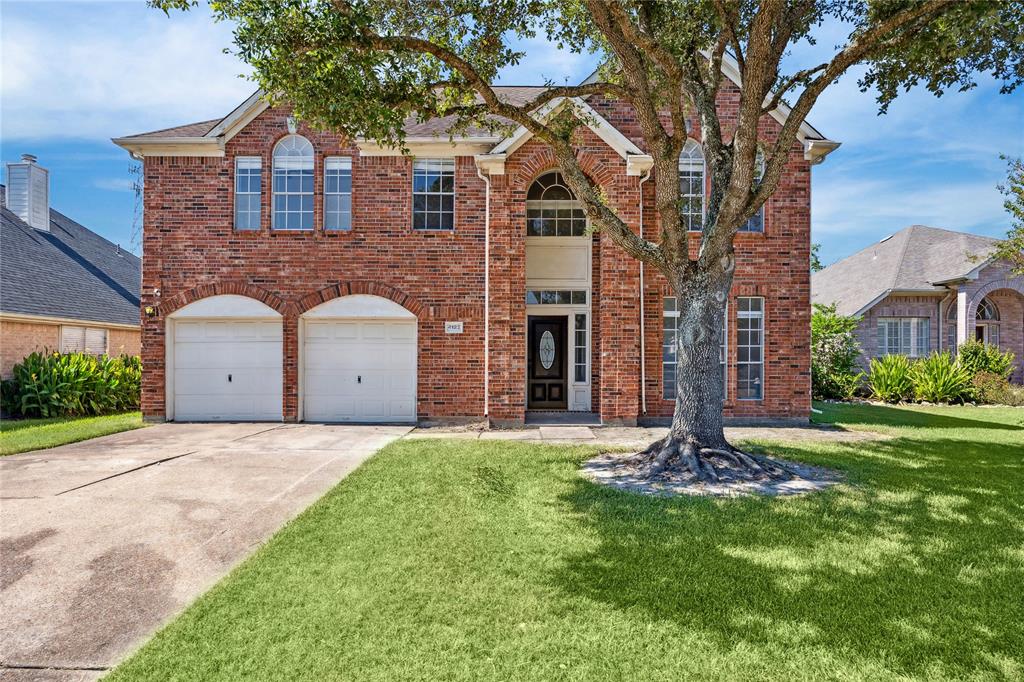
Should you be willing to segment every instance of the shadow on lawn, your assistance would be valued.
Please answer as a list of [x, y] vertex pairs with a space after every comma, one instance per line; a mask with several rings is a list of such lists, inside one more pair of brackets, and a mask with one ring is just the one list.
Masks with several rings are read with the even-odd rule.
[[[830, 491], [800, 498], [721, 500], [693, 498], [660, 499], [613, 491], [579, 479], [564, 498], [583, 526], [597, 533], [599, 548], [570, 558], [553, 579], [563, 591], [712, 635], [724, 652], [741, 643], [773, 649], [784, 655], [818, 656], [823, 647], [839, 661], [867, 661], [898, 674], [931, 676], [937, 673], [958, 677], [972, 671], [1010, 665], [1024, 648], [1019, 586], [1024, 578], [1024, 504], [1019, 447], [948, 440], [900, 438], [872, 444], [869, 453], [859, 444], [837, 445], [820, 454], [809, 446], [771, 447], [776, 454], [846, 470], [850, 483]], [[856, 670], [836, 669], [835, 676], [856, 675]], [[912, 468], [893, 466], [898, 459], [911, 462]]]
[[[892, 406], [843, 404], [840, 423], [832, 422], [834, 407], [824, 402], [824, 415], [814, 417], [817, 424], [840, 426], [850, 424], [874, 426], [896, 425], [907, 427], [937, 429], [974, 429], [1024, 431], [1024, 410], [1020, 419], [1017, 424], [966, 418], [942, 413], [943, 406], [936, 411], [924, 411]], [[976, 408], [982, 410], [988, 408]]]

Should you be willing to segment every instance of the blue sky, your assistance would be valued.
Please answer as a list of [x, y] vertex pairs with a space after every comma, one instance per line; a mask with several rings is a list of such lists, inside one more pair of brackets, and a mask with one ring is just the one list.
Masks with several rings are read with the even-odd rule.
[[[128, 155], [108, 141], [112, 137], [223, 116], [252, 92], [253, 86], [242, 77], [246, 67], [222, 51], [231, 41], [230, 26], [213, 24], [205, 9], [168, 17], [141, 2], [15, 2], [0, 0], [0, 157], [5, 164], [30, 151], [51, 171], [51, 205], [114, 241], [132, 247], [134, 205]], [[918, 89], [896, 101], [886, 116], [879, 117], [872, 93], [860, 93], [852, 73], [821, 98], [809, 121], [843, 146], [813, 171], [812, 231], [826, 262], [832, 262], [910, 224], [919, 223], [995, 236], [1005, 233], [1007, 220], [995, 185], [1004, 179], [1005, 167], [998, 155], [1024, 156], [1024, 92], [1000, 96], [997, 85], [987, 82], [973, 91], [936, 98]], [[577, 81], [589, 74], [594, 62], [587, 56], [563, 54], [540, 39], [526, 45], [527, 59], [501, 74], [504, 83], [529, 84], [551, 79]], [[806, 64], [845, 37], [840, 26], [828, 27], [817, 47], [795, 49], [791, 64]]]

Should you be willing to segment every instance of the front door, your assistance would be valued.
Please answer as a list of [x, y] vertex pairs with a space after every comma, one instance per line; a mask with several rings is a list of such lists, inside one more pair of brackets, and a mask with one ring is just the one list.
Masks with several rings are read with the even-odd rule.
[[567, 332], [567, 316], [528, 316], [528, 346], [527, 405], [529, 409], [567, 409], [567, 367], [566, 354]]

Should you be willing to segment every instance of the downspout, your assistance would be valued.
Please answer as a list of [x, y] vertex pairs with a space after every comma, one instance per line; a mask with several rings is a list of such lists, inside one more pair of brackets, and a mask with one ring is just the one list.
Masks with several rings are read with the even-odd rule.
[[[646, 416], [647, 412], [646, 389], [645, 326], [644, 279], [644, 263], [641, 259], [639, 266], [639, 298], [640, 320], [640, 366], [641, 370], [640, 383], [642, 410], [642, 415]], [[652, 169], [648, 169], [646, 173], [639, 181], [639, 229], [641, 238], [643, 238], [644, 217], [643, 185], [650, 177]]]
[[490, 203], [490, 192], [491, 186], [489, 178], [489, 174], [485, 176], [478, 165], [476, 174], [485, 184], [485, 260], [484, 287], [485, 291], [484, 310], [484, 362], [483, 417], [489, 418], [489, 247], [490, 225], [489, 215]]

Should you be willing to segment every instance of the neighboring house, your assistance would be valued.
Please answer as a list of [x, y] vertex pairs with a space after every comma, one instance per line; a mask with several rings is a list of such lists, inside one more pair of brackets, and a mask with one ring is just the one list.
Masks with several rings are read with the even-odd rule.
[[38, 165], [32, 155], [24, 155], [21, 162], [8, 164], [7, 184], [0, 192], [0, 355], [0, 376], [8, 377], [13, 366], [34, 351], [83, 352], [114, 355], [140, 353], [139, 291], [141, 278], [141, 263], [139, 258], [49, 207], [49, 180], [47, 171]]
[[[521, 128], [506, 137], [475, 129], [450, 142], [445, 120], [407, 123], [409, 157], [367, 141], [352, 142], [308, 127], [285, 108], [269, 108], [258, 92], [224, 118], [114, 140], [144, 162], [145, 201], [143, 294], [143, 411], [147, 419], [209, 420], [412, 421], [488, 420], [500, 424], [520, 424], [537, 412], [580, 412], [580, 417], [622, 424], [666, 419], [673, 412], [675, 364], [675, 302], [663, 277], [625, 254], [607, 236], [590, 234], [584, 211], [564, 184], [549, 148]], [[723, 366], [728, 379], [724, 413], [731, 419], [807, 420], [810, 411], [809, 330], [810, 167], [838, 145], [804, 124], [777, 193], [736, 239], [737, 271], [728, 310]], [[573, 103], [586, 123], [577, 133], [580, 163], [626, 221], [653, 241], [659, 239], [651, 165], [631, 107], [596, 95]], [[680, 160], [680, 175], [694, 228], [698, 229], [708, 185], [700, 147], [692, 141]], [[500, 96], [520, 103], [537, 96], [538, 87], [498, 87]], [[764, 142], [773, 141], [787, 112], [766, 115], [761, 126]], [[726, 85], [721, 96], [722, 112], [735, 112], [739, 89]], [[543, 115], [566, 115], [566, 102], [555, 100]]]
[[954, 350], [967, 339], [976, 339], [1013, 352], [1016, 357], [1015, 382], [1024, 381], [1024, 277], [1014, 275], [1009, 264], [991, 258], [996, 239], [915, 224], [814, 274], [812, 278], [812, 302], [826, 304], [836, 303], [839, 314], [863, 317], [857, 332], [866, 358], [898, 353], [920, 358], [935, 350]]

